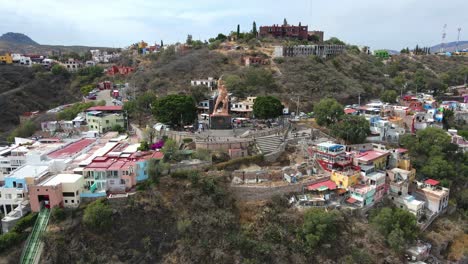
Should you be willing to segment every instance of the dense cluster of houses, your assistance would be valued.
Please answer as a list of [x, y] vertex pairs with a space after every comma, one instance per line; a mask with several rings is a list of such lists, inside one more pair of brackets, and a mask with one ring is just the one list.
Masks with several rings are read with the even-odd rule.
[[[432, 96], [427, 94], [407, 95], [401, 97], [398, 104], [385, 104], [379, 101], [372, 102], [363, 106], [355, 105], [345, 107], [345, 114], [364, 116], [370, 123], [370, 128], [372, 135], [369, 139], [374, 142], [398, 142], [400, 136], [406, 133], [414, 133], [429, 127], [434, 127], [443, 128], [444, 111], [450, 110], [453, 111], [456, 122], [468, 122], [468, 91], [460, 91], [461, 96], [457, 97], [458, 101], [452, 100], [448, 100], [437, 102]], [[456, 131], [450, 130], [454, 142], [464, 149], [468, 146], [468, 142], [461, 137], [457, 135]]]
[[416, 180], [416, 171], [412, 166], [406, 149], [385, 149], [382, 145], [364, 144], [357, 146], [347, 146], [328, 141], [311, 141], [303, 144], [303, 152], [309, 165], [314, 168], [316, 173], [320, 172], [330, 176], [308, 186], [306, 193], [295, 200], [299, 204], [323, 206], [333, 199], [341, 200], [346, 205], [359, 208], [369, 208], [386, 196], [398, 207], [407, 210], [420, 219], [424, 216], [428, 219], [433, 218], [448, 207], [449, 189], [441, 186], [439, 182], [433, 179], [428, 179], [421, 181]]
[[56, 206], [67, 207], [78, 207], [83, 198], [105, 197], [111, 194], [125, 193], [133, 189], [137, 183], [148, 179], [147, 166], [148, 160], [152, 159], [159, 160], [163, 158], [163, 153], [158, 151], [138, 151], [139, 144], [130, 143], [126, 136], [120, 136], [116, 133], [110, 132], [98, 138], [84, 136], [66, 141], [56, 138], [44, 138], [36, 141], [27, 139], [16, 138], [14, 144], [0, 149], [0, 210], [5, 216], [2, 220], [2, 226], [3, 232], [7, 232], [19, 219], [29, 211], [38, 212], [42, 207], [51, 208]]

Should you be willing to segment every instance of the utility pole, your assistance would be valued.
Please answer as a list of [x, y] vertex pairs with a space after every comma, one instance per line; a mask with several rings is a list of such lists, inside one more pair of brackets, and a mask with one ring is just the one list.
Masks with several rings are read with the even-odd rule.
[[456, 47], [456, 52], [459, 52], [459, 41], [460, 37], [461, 27], [460, 27], [456, 30], [458, 30], [458, 33]]
[[358, 104], [360, 107], [361, 101], [360, 92], [358, 95]]

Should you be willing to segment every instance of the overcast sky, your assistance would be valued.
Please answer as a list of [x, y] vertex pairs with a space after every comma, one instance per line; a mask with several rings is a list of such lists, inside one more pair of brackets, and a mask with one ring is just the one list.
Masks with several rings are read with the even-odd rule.
[[457, 37], [457, 28], [462, 27], [460, 40], [468, 40], [468, 0], [289, 0], [285, 1], [263, 0], [236, 1], [208, 0], [132, 0], [128, 1], [110, 0], [0, 0], [2, 14], [0, 18], [0, 34], [11, 32], [24, 33], [40, 44], [105, 46], [110, 47], [124, 47], [141, 40], [151, 43], [158, 42], [163, 39], [164, 43], [183, 42], [188, 34], [192, 34], [194, 39], [204, 40], [214, 36], [221, 32], [225, 34], [236, 30], [237, 24], [241, 24], [241, 30], [251, 31], [253, 20], [259, 25], [281, 24], [284, 17], [291, 24], [309, 25], [309, 30], [324, 30], [326, 39], [335, 36], [350, 44], [367, 45], [373, 49], [386, 48], [399, 50], [403, 47], [413, 47], [417, 44], [431, 46], [440, 43], [443, 25], [447, 23], [447, 33], [446, 42], [455, 41]]

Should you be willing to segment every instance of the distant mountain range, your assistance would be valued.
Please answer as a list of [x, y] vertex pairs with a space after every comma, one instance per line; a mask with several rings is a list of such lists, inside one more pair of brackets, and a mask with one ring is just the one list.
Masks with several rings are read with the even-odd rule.
[[[450, 52], [456, 51], [457, 43], [456, 41], [452, 42], [449, 42], [444, 44], [444, 50]], [[458, 46], [458, 48], [459, 50], [468, 49], [468, 41], [459, 41]], [[431, 52], [439, 52], [441, 48], [441, 44], [439, 44], [432, 47], [431, 48]]]
[[6, 52], [15, 53], [24, 53], [28, 54], [34, 53], [48, 55], [46, 54], [59, 53], [64, 53], [75, 52], [81, 54], [87, 52], [91, 49], [100, 49], [111, 50], [114, 48], [102, 47], [78, 46], [47, 45], [43, 45], [39, 44], [26, 35], [21, 33], [8, 32], [0, 36], [0, 55]]

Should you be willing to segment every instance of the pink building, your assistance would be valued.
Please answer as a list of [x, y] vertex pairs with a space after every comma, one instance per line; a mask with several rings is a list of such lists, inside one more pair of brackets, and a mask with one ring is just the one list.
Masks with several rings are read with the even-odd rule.
[[41, 208], [68, 207], [78, 207], [80, 203], [80, 196], [83, 186], [83, 176], [75, 174], [57, 174], [59, 175], [52, 176], [37, 184], [29, 186], [29, 198], [32, 212], [39, 212]]

